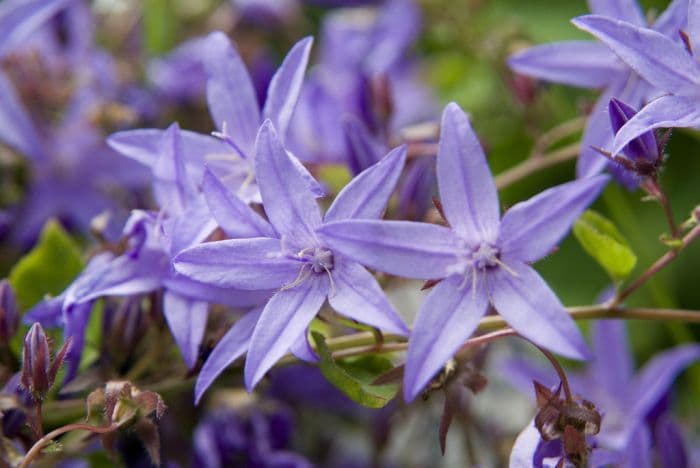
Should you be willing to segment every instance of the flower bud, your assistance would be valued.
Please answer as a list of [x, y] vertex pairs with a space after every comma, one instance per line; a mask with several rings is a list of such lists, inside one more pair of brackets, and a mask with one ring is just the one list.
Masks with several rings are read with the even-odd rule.
[[66, 356], [71, 344], [71, 339], [66, 340], [53, 361], [51, 361], [48, 341], [45, 332], [39, 323], [34, 323], [25, 337], [23, 352], [23, 364], [21, 376], [21, 384], [30, 391], [36, 402], [42, 400], [53, 384], [57, 373]]
[[[623, 149], [622, 152], [631, 162], [631, 169], [638, 174], [643, 176], [650, 175], [656, 172], [661, 159], [658, 142], [653, 131], [649, 131], [630, 141]], [[613, 132], [617, 133], [630, 119], [636, 115], [637, 111], [623, 102], [614, 98], [609, 102], [608, 110]]]
[[16, 301], [16, 297], [12, 288], [7, 280], [2, 280], [0, 283], [0, 346], [3, 346], [7, 344], [17, 331], [19, 323], [17, 306]]

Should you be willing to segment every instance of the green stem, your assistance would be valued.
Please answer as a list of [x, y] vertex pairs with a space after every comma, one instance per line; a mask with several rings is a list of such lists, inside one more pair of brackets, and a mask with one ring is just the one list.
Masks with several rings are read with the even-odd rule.
[[528, 158], [515, 166], [499, 174], [495, 177], [495, 181], [497, 188], [502, 189], [515, 183], [541, 170], [576, 158], [580, 152], [580, 143], [575, 143], [550, 152], [545, 155]]
[[26, 454], [18, 468], [27, 468], [32, 461], [38, 456], [40, 455], [41, 451], [50, 441], [63, 434], [75, 430], [83, 430], [101, 434], [108, 433], [116, 430], [119, 426], [115, 424], [109, 426], [103, 427], [94, 426], [80, 423], [74, 423], [58, 428], [50, 432], [37, 441]]

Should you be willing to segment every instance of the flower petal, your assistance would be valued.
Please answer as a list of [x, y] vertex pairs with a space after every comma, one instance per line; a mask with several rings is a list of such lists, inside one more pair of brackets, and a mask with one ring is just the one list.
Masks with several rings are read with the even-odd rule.
[[530, 421], [526, 427], [520, 432], [515, 441], [510, 454], [509, 463], [509, 468], [530, 468], [536, 465], [534, 463], [535, 454], [539, 445], [542, 440], [539, 432], [535, 426], [534, 421]]
[[203, 243], [183, 251], [174, 258], [174, 266], [177, 271], [188, 278], [220, 287], [228, 287], [241, 289], [258, 290], [276, 289], [294, 280], [299, 269], [299, 263], [282, 256], [282, 247], [278, 239], [264, 238], [254, 238], [250, 239], [237, 239]]
[[700, 3], [696, 0], [690, 0], [688, 5], [687, 22], [687, 31], [691, 44], [694, 55], [700, 52]]
[[625, 322], [620, 320], [600, 320], [594, 323], [592, 333], [592, 345], [595, 358], [588, 367], [592, 377], [601, 387], [607, 388], [610, 395], [621, 395], [625, 394], [632, 379], [634, 367], [628, 342]]
[[625, 68], [605, 45], [592, 41], [566, 41], [549, 44], [538, 45], [512, 55], [508, 60], [509, 66], [518, 73], [547, 81], [586, 88], [603, 88], [616, 80], [619, 75], [625, 73]]
[[604, 174], [590, 178], [577, 180], [548, 189], [524, 202], [520, 202], [505, 213], [501, 226], [499, 241], [502, 254], [526, 262], [534, 262], [547, 255], [570, 229], [572, 224], [580, 215], [597, 197], [610, 178]]
[[300, 93], [313, 41], [312, 37], [306, 37], [295, 44], [289, 52], [280, 67], [272, 78], [268, 88], [263, 114], [263, 119], [270, 119], [283, 141], [284, 139]]
[[669, 389], [678, 374], [691, 364], [700, 359], [700, 345], [694, 344], [679, 346], [669, 351], [658, 354], [644, 366], [640, 373], [635, 377], [633, 386], [634, 390], [630, 399], [632, 406], [630, 412], [630, 417], [643, 419], [652, 408]]
[[309, 189], [309, 182], [302, 175], [283, 146], [271, 122], [267, 120], [263, 124], [258, 135], [256, 146], [256, 156], [255, 160], [257, 179], [266, 213], [272, 224], [281, 236], [288, 237], [290, 241], [302, 243], [305, 248], [316, 243], [315, 229], [321, 224], [320, 212], [315, 196]]
[[238, 319], [234, 324], [215, 346], [202, 368], [197, 378], [195, 386], [195, 404], [199, 403], [204, 393], [220, 374], [239, 357], [243, 355], [247, 350], [256, 324], [262, 312], [262, 307], [258, 307], [248, 312]]
[[437, 160], [437, 173], [440, 198], [447, 220], [455, 231], [467, 240], [477, 244], [483, 241], [495, 240], [498, 232], [499, 218], [499, 205], [496, 187], [481, 146], [471, 127], [468, 117], [456, 103], [449, 103], [443, 113]]
[[207, 84], [207, 99], [211, 115], [216, 127], [223, 131], [224, 121], [227, 133], [240, 149], [246, 152], [246, 156], [251, 156], [257, 130], [261, 121], [260, 110], [253, 84], [246, 68], [238, 52], [225, 34], [221, 32], [213, 32], [207, 38], [206, 54], [204, 58], [205, 67], [209, 76]]
[[[679, 30], [688, 30], [688, 20], [689, 16], [688, 7], [688, 0], [673, 0], [655, 21], [653, 25], [653, 29], [661, 33], [670, 37], [676, 37], [680, 38], [678, 34]], [[690, 33], [691, 39], [692, 41], [692, 33]]]
[[202, 190], [211, 214], [219, 225], [230, 238], [266, 237], [274, 237], [275, 233], [272, 226], [246, 204], [227, 187], [221, 181], [221, 180], [208, 169], [204, 173]]
[[622, 127], [615, 137], [613, 144], [612, 153], [619, 154], [629, 142], [649, 131], [658, 128], [691, 127], [700, 126], [700, 99], [669, 95], [660, 97], [652, 101], [644, 107]]
[[662, 416], [655, 425], [654, 430], [654, 437], [661, 467], [687, 467], [691, 466], [689, 458], [689, 454], [683, 436], [681, 428], [673, 419], [670, 414]]
[[347, 164], [353, 173], [357, 174], [374, 164], [380, 160], [385, 151], [385, 146], [372, 135], [364, 123], [358, 117], [348, 114], [343, 117], [343, 123], [342, 125], [347, 147]]
[[207, 302], [192, 300], [172, 292], [166, 292], [163, 297], [163, 313], [177, 345], [188, 368], [192, 369], [195, 365], [199, 356], [199, 350], [206, 326], [208, 315], [208, 306]]
[[325, 221], [332, 221], [363, 218], [368, 219], [378, 218], [382, 215], [400, 177], [406, 158], [406, 147], [402, 146], [393, 150], [378, 162], [365, 170], [350, 181], [338, 195], [326, 214]]
[[439, 283], [429, 294], [419, 312], [409, 341], [404, 378], [404, 397], [407, 402], [412, 401], [473, 333], [476, 329], [480, 320], [487, 311], [489, 302], [483, 282], [477, 282], [475, 289], [471, 287], [471, 280], [466, 285], [463, 275], [453, 275]]
[[26, 0], [24, 1], [4, 2], [0, 7], [0, 57], [9, 53], [11, 49], [20, 45], [35, 31], [72, 0]]
[[253, 333], [244, 371], [246, 388], [250, 391], [271, 367], [289, 350], [321, 308], [328, 294], [328, 279], [324, 274], [310, 278], [299, 285], [290, 289], [279, 291], [273, 296], [265, 307]]
[[333, 286], [335, 290], [328, 296], [331, 307], [343, 315], [364, 324], [370, 325], [385, 331], [406, 336], [410, 333], [408, 328], [389, 301], [374, 277], [365, 268], [354, 262], [343, 259], [336, 262], [332, 272]]
[[308, 337], [308, 326], [304, 331], [290, 347], [290, 351], [294, 356], [303, 361], [313, 363], [318, 362], [319, 358], [314, 351], [309, 342]]
[[590, 10], [592, 14], [604, 16], [623, 21], [642, 27], [646, 26], [646, 21], [637, 1], [638, 0], [587, 0]]
[[523, 263], [503, 258], [502, 260], [512, 272], [500, 268], [489, 276], [487, 280], [493, 305], [504, 319], [521, 335], [539, 346], [573, 359], [586, 359], [591, 355], [578, 328], [554, 293], [534, 269]]
[[573, 19], [573, 24], [595, 36], [607, 45], [626, 63], [647, 81], [662, 90], [680, 95], [696, 95], [700, 86], [700, 66], [684, 48], [659, 32], [635, 26], [629, 23], [600, 16], [590, 15]]
[[179, 125], [174, 123], [164, 132], [159, 149], [159, 155], [153, 167], [154, 187], [155, 195], [159, 205], [166, 208], [171, 215], [181, 215], [187, 208], [190, 203], [197, 195], [197, 191], [194, 185], [190, 180], [186, 171]]
[[450, 229], [440, 226], [424, 223], [401, 221], [349, 220], [326, 223], [317, 231], [327, 245], [357, 262], [377, 270], [403, 277], [422, 279], [433, 279], [446, 277], [449, 269], [456, 261], [457, 238]]
[[42, 140], [29, 115], [9, 80], [4, 74], [0, 72], [0, 141], [5, 144], [15, 149], [32, 160], [37, 161], [47, 158], [45, 151], [41, 144]]

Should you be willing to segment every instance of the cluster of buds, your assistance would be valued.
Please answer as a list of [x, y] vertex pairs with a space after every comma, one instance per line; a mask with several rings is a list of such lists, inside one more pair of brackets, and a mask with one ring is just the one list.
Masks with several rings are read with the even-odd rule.
[[28, 390], [36, 402], [42, 401], [49, 390], [53, 385], [57, 374], [70, 348], [72, 340], [68, 338], [57, 353], [53, 361], [51, 360], [49, 343], [44, 330], [39, 323], [34, 323], [25, 337], [23, 352], [23, 363], [20, 381], [23, 387]]
[[[108, 381], [104, 387], [91, 392], [87, 399], [87, 414], [89, 419], [91, 406], [102, 406], [107, 424], [123, 429], [131, 429], [139, 437], [155, 465], [160, 465], [160, 439], [156, 424], [149, 418], [152, 413], [159, 420], [167, 409], [161, 396], [154, 392], [140, 390], [127, 381]], [[102, 444], [109, 453], [114, 453], [114, 449], [118, 435], [115, 431], [102, 433]]]
[[561, 398], [561, 386], [554, 392], [542, 384], [534, 382], [538, 412], [535, 418], [535, 425], [544, 441], [549, 441], [561, 439], [563, 446], [563, 455], [558, 465], [564, 466], [566, 460], [577, 467], [586, 467], [590, 449], [586, 440], [586, 436], [597, 434], [600, 430], [602, 416], [596, 409], [594, 404], [586, 400], [576, 401], [569, 398]]

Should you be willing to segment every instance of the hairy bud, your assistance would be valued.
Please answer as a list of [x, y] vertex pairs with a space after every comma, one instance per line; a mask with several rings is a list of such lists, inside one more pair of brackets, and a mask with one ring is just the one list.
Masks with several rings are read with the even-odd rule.
[[71, 343], [71, 339], [66, 340], [53, 361], [51, 362], [49, 344], [45, 332], [39, 323], [34, 323], [25, 337], [24, 341], [23, 356], [23, 365], [21, 375], [21, 383], [31, 394], [35, 401], [41, 401], [52, 386], [56, 376], [70, 348]]

